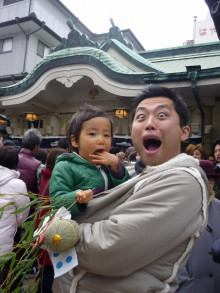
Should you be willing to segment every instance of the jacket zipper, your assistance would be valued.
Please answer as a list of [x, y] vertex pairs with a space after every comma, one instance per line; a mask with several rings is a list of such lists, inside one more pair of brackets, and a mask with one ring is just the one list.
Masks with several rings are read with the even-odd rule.
[[105, 189], [104, 188], [105, 191], [108, 190], [108, 180], [107, 176], [105, 172], [101, 167], [102, 166], [96, 166], [100, 171], [103, 177], [104, 181]]

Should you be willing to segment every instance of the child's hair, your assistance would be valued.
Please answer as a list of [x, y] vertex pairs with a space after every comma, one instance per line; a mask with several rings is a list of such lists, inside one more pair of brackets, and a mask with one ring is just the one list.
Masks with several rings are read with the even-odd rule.
[[78, 141], [83, 123], [91, 119], [98, 117], [103, 117], [108, 119], [110, 123], [111, 127], [111, 135], [113, 138], [113, 124], [112, 120], [105, 110], [100, 107], [97, 106], [95, 107], [86, 103], [81, 107], [80, 106], [80, 110], [75, 113], [69, 122], [67, 126], [67, 131], [66, 136], [69, 142], [70, 146], [71, 149], [77, 152], [78, 152], [78, 149], [77, 149], [72, 146], [70, 137], [74, 134], [76, 141]]
[[46, 161], [46, 167], [52, 170], [54, 169], [52, 168], [54, 168], [57, 157], [62, 154], [65, 153], [65, 150], [61, 148], [57, 148], [59, 147], [55, 148], [54, 148], [50, 150], [47, 156]]

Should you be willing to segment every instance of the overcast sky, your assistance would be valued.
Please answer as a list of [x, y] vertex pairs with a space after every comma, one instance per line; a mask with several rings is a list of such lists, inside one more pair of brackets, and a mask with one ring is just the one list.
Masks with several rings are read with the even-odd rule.
[[94, 33], [104, 33], [108, 32], [111, 26], [110, 22], [110, 18], [113, 18], [115, 25], [119, 26], [121, 30], [130, 28], [135, 35], [146, 50], [156, 49], [177, 46], [181, 46], [187, 40], [193, 39], [193, 25], [194, 21], [193, 17], [197, 15], [197, 20], [204, 20], [209, 12], [208, 7], [205, 2], [205, 0], [110, 0], [81, 0], [77, 1], [71, 0], [61, 0], [66, 7], [77, 17]]

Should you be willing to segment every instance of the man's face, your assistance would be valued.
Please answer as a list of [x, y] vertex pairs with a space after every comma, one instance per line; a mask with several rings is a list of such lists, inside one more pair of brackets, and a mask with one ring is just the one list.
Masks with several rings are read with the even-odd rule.
[[187, 126], [180, 127], [179, 116], [175, 110], [173, 101], [171, 99], [163, 97], [156, 97], [154, 98], [148, 98], [139, 103], [137, 107], [132, 127], [132, 141], [144, 164], [153, 166], [161, 164], [171, 159], [180, 153], [181, 142], [187, 139], [191, 128]]
[[214, 155], [217, 162], [218, 163], [220, 163], [220, 145], [218, 144], [217, 144], [214, 149]]
[[214, 166], [216, 162], [216, 161], [214, 156], [209, 156], [208, 159]]

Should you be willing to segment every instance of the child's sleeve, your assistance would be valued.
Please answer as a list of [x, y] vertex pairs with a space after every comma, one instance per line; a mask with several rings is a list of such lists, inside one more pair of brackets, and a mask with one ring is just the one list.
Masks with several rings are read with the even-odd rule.
[[66, 162], [58, 162], [60, 163], [56, 164], [53, 170], [50, 182], [49, 192], [50, 196], [50, 201], [52, 205], [52, 208], [56, 208], [57, 209], [63, 206], [70, 211], [72, 215], [80, 214], [84, 213], [87, 207], [87, 204], [79, 204], [76, 200], [76, 194], [79, 189], [75, 190], [74, 189], [74, 175], [72, 172], [71, 168], [67, 168], [69, 167], [64, 163]]
[[120, 159], [119, 160], [119, 170], [117, 171], [112, 170], [114, 169], [109, 168], [110, 174], [110, 178], [112, 182], [113, 186], [114, 187], [128, 180], [129, 178], [130, 180], [130, 176], [127, 170], [122, 163]]

